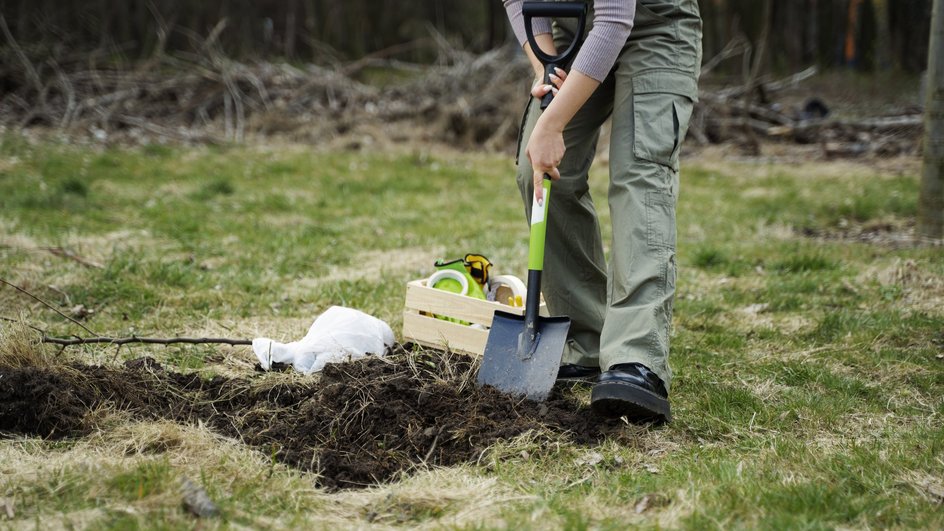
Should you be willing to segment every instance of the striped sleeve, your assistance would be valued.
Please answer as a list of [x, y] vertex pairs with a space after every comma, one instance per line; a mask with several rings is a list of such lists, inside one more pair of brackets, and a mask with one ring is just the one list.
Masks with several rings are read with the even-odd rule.
[[576, 70], [600, 82], [604, 80], [615, 63], [632, 30], [636, 7], [636, 0], [595, 0], [594, 5], [594, 13], [593, 26], [587, 36], [572, 66], [572, 70]]
[[[503, 0], [505, 9], [515, 35], [522, 48], [527, 41], [524, 19], [522, 12], [523, 0]], [[551, 23], [550, 19], [544, 18], [533, 18], [532, 24], [534, 35], [551, 33]]]

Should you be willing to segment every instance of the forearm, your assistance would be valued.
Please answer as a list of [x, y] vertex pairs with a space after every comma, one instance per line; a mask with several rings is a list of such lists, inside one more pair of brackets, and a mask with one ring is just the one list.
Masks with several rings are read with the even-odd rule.
[[[503, 0], [511, 26], [518, 41], [524, 50], [534, 70], [537, 77], [543, 77], [543, 68], [540, 62], [535, 56], [527, 39], [524, 20], [522, 13], [523, 0]], [[556, 51], [551, 34], [551, 23], [549, 18], [533, 18], [532, 27], [535, 39], [542, 50], [551, 55], [556, 55]]]
[[[544, 71], [544, 67], [531, 48], [530, 44], [526, 41], [522, 46], [533, 68], [537, 78], [539, 78], [539, 82], [543, 81]], [[540, 49], [549, 55], [555, 56], [557, 54], [551, 33], [535, 34], [535, 39]]]
[[566, 81], [554, 98], [553, 102], [543, 113], [535, 127], [544, 128], [549, 131], [561, 132], [598, 87], [600, 82], [574, 69], [567, 77]]

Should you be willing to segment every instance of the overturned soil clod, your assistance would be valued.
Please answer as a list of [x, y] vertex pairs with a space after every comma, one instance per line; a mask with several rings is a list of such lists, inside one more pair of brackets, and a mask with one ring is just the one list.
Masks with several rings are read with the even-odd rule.
[[507, 396], [489, 388], [477, 388], [474, 384], [475, 369], [470, 358], [436, 351], [411, 352], [401, 347], [388, 359], [371, 358], [347, 364], [328, 365], [319, 377], [300, 383], [217, 377], [209, 379], [170, 371], [151, 358], [132, 360], [117, 368], [76, 364], [53, 367], [0, 368], [0, 432], [55, 438], [84, 436], [96, 428], [92, 412], [103, 405], [127, 412], [140, 419], [166, 419], [184, 423], [201, 421], [217, 432], [273, 453], [284, 463], [320, 474], [320, 483], [327, 488], [356, 488], [393, 480], [400, 474], [428, 464], [445, 466], [478, 460], [491, 445], [532, 431], [539, 438], [564, 437], [576, 443], [594, 443], [621, 425], [603, 420], [560, 391], [555, 391], [547, 402], [537, 403]]

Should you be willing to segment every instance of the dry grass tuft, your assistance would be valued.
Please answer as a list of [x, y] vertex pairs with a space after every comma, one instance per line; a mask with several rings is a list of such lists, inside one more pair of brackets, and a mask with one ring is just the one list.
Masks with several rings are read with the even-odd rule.
[[404, 358], [414, 378], [432, 381], [455, 389], [458, 394], [475, 385], [475, 379], [481, 362], [481, 358], [473, 358], [448, 350], [444, 351], [430, 350], [417, 345], [414, 352]]
[[326, 497], [336, 506], [336, 511], [315, 520], [319, 525], [346, 527], [357, 521], [383, 527], [394, 525], [407, 525], [422, 529], [469, 525], [473, 524], [491, 526], [501, 524], [497, 508], [518, 501], [534, 500], [533, 496], [522, 495], [495, 479], [481, 476], [466, 467], [435, 469], [419, 474], [399, 483], [361, 491], [333, 494]]
[[944, 480], [926, 473], [915, 471], [911, 471], [900, 478], [902, 483], [911, 487], [921, 496], [931, 503], [940, 506], [944, 505]]
[[902, 296], [899, 300], [899, 305], [906, 310], [939, 313], [944, 309], [944, 278], [930, 271], [930, 263], [909, 259], [894, 258], [896, 259], [871, 266], [861, 273], [857, 279], [859, 283], [870, 283], [874, 282], [886, 288], [894, 288], [901, 291]]
[[207, 438], [204, 434], [194, 437], [192, 432], [193, 428], [170, 421], [133, 422], [127, 413], [113, 412], [113, 417], [107, 419], [110, 427], [98, 432], [92, 436], [92, 444], [99, 444], [110, 449], [115, 455], [133, 456], [138, 455], [158, 455], [177, 450], [189, 445], [187, 453], [208, 453], [209, 447], [198, 445]]
[[42, 344], [40, 334], [25, 324], [25, 320], [21, 317], [19, 322], [0, 321], [0, 366], [11, 368], [20, 368], [35, 367], [44, 368], [59, 364], [59, 358], [49, 353], [49, 349]]
[[[88, 527], [104, 515], [99, 512], [90, 513], [86, 506], [106, 503], [110, 509], [123, 506], [131, 515], [141, 515], [157, 509], [172, 516], [180, 510], [181, 495], [176, 477], [205, 478], [217, 500], [225, 500], [230, 493], [243, 489], [242, 484], [266, 478], [266, 488], [255, 493], [261, 503], [273, 504], [281, 497], [310, 492], [310, 483], [294, 470], [273, 463], [261, 452], [255, 451], [231, 439], [219, 436], [204, 427], [182, 425], [167, 421], [147, 422], [122, 421], [121, 414], [110, 418], [107, 427], [84, 439], [65, 444], [47, 442], [33, 438], [13, 439], [0, 447], [0, 461], [3, 478], [0, 489], [27, 502], [33, 493], [59, 483], [65, 489], [60, 498], [61, 512], [44, 504], [32, 505], [24, 503], [13, 523], [27, 524], [37, 518], [61, 527]], [[167, 468], [168, 477], [146, 494], [130, 501], [119, 483], [130, 477], [132, 481], [147, 481], [146, 477], [137, 480], [133, 474], [150, 464]], [[187, 518], [180, 525], [193, 521], [181, 513], [177, 517]]]

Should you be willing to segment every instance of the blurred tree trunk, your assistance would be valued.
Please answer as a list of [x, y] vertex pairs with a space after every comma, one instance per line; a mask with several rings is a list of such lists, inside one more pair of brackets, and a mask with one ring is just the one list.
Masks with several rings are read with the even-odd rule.
[[886, 70], [893, 66], [891, 51], [891, 33], [889, 13], [889, 5], [887, 0], [873, 0], [875, 13], [876, 25], [875, 59], [876, 63], [876, 67], [880, 70]]
[[816, 61], [818, 47], [820, 22], [818, 14], [818, 0], [810, 0], [807, 9], [808, 24], [807, 27], [807, 37], [804, 62]]
[[845, 39], [843, 57], [843, 64], [847, 66], [852, 66], [857, 63], [859, 56], [857, 45], [857, 33], [859, 22], [859, 17], [862, 0], [850, 0], [849, 2], [846, 26], [845, 31]]
[[[757, 92], [754, 87], [766, 60], [767, 44], [773, 17], [773, 0], [764, 0], [762, 4], [763, 9], [762, 16], [762, 24], [759, 35], [753, 49], [753, 61], [749, 69], [746, 73], [744, 103], [745, 108], [749, 108], [753, 103]], [[753, 128], [750, 123], [750, 116], [745, 116], [743, 124], [745, 139], [744, 152], [749, 156], [761, 156], [761, 145]]]
[[895, 61], [903, 68], [910, 71], [920, 71], [925, 68], [927, 61], [929, 27], [931, 0], [896, 0], [889, 3], [889, 23], [891, 31], [892, 48], [894, 52]]
[[294, 58], [296, 53], [296, 40], [297, 18], [298, 5], [297, 0], [289, 0], [287, 3], [285, 22], [285, 36], [283, 46], [283, 50], [286, 57], [290, 58]]
[[488, 4], [487, 20], [488, 28], [488, 33], [486, 45], [487, 50], [495, 47], [496, 43], [496, 31], [497, 26], [496, 21], [497, 1], [490, 1]]
[[925, 150], [922, 182], [919, 201], [918, 232], [920, 236], [932, 239], [944, 239], [944, 50], [940, 49], [944, 46], [944, 0], [934, 0], [932, 15], [927, 80], [925, 111]]

